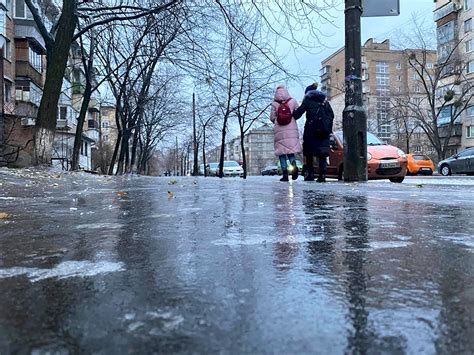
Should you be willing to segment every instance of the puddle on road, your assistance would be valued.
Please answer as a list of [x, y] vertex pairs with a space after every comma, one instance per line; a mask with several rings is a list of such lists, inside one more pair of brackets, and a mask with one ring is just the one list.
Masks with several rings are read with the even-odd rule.
[[0, 269], [0, 279], [5, 278], [10, 278], [24, 275], [32, 282], [42, 281], [43, 280], [52, 278], [63, 279], [75, 277], [89, 277], [114, 272], [125, 271], [124, 264], [120, 262], [116, 263], [103, 261], [99, 262], [83, 261], [68, 261], [60, 263], [51, 269], [46, 269], [23, 267], [15, 267], [4, 269]]

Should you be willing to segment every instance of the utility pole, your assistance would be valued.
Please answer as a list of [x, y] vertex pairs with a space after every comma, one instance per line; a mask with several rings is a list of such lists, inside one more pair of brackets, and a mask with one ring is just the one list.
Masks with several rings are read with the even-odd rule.
[[344, 181], [367, 181], [368, 177], [367, 172], [367, 118], [366, 113], [363, 107], [362, 96], [361, 63], [361, 28], [362, 0], [345, 0], [345, 106], [343, 117], [344, 149], [344, 162], [343, 169]]
[[193, 92], [192, 100], [193, 110], [193, 154], [193, 176], [197, 176], [199, 172], [198, 171], [198, 150], [197, 143], [196, 122], [196, 108], [195, 97], [195, 93]]

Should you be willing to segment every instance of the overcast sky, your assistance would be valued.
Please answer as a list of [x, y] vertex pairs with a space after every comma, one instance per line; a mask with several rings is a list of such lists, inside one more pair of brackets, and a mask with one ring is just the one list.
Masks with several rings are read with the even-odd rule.
[[[296, 66], [294, 72], [300, 71], [309, 77], [301, 79], [301, 83], [296, 82], [288, 83], [291, 95], [300, 100], [304, 92], [304, 88], [313, 81], [319, 82], [319, 71], [323, 60], [339, 49], [344, 46], [344, 18], [343, 5], [334, 11], [335, 22], [333, 27], [329, 26], [325, 32], [331, 34], [326, 37], [320, 39], [323, 45], [317, 53], [308, 53], [304, 51], [299, 51], [294, 55], [288, 56], [287, 62], [290, 67]], [[388, 38], [395, 42], [397, 38], [397, 33], [412, 23], [413, 16], [416, 16], [417, 20], [423, 20], [434, 25], [433, 18], [434, 2], [431, 0], [400, 0], [400, 16], [388, 17], [362, 18], [362, 44], [369, 38], [374, 38], [378, 41], [382, 41]]]

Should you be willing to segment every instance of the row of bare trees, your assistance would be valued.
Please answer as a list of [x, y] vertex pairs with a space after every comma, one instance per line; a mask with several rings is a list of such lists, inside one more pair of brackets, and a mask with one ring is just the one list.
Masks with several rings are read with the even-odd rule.
[[[243, 2], [236, 0], [209, 0], [194, 2], [179, 0], [154, 1], [150, 0], [113, 0], [97, 2], [81, 2], [77, 0], [64, 0], [56, 11], [45, 11], [46, 1], [25, 0], [45, 42], [47, 67], [45, 85], [36, 122], [34, 145], [36, 164], [50, 164], [61, 88], [72, 44], [79, 45], [86, 82], [77, 128], [73, 157], [73, 169], [77, 169], [83, 127], [91, 95], [98, 90], [110, 92], [116, 108], [117, 143], [108, 165], [108, 173], [146, 173], [157, 146], [166, 142], [173, 143], [172, 136], [190, 137], [192, 111], [189, 98], [194, 90], [198, 99], [196, 107], [197, 132], [192, 147], [201, 151], [205, 162], [206, 144], [221, 144], [221, 177], [224, 157], [223, 151], [229, 129], [238, 127], [241, 137], [241, 148], [245, 153], [243, 137], [253, 124], [264, 117], [276, 82], [291, 75], [281, 63], [275, 44], [279, 41], [289, 48], [301, 47], [312, 48], [319, 46], [319, 24], [332, 21], [329, 12], [338, 2], [334, 0], [302, 2], [295, 0], [283, 0], [275, 7], [269, 2]], [[312, 40], [304, 43], [299, 31], [304, 28], [311, 34]], [[42, 16], [48, 12], [48, 21]]]

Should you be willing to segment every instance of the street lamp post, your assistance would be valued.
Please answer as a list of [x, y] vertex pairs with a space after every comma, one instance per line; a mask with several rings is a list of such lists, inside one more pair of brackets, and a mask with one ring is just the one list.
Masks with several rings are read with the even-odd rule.
[[362, 5], [361, 0], [345, 0], [345, 106], [343, 117], [344, 149], [344, 163], [343, 168], [344, 181], [367, 181], [367, 117], [363, 106], [362, 97], [361, 62], [361, 25]]

